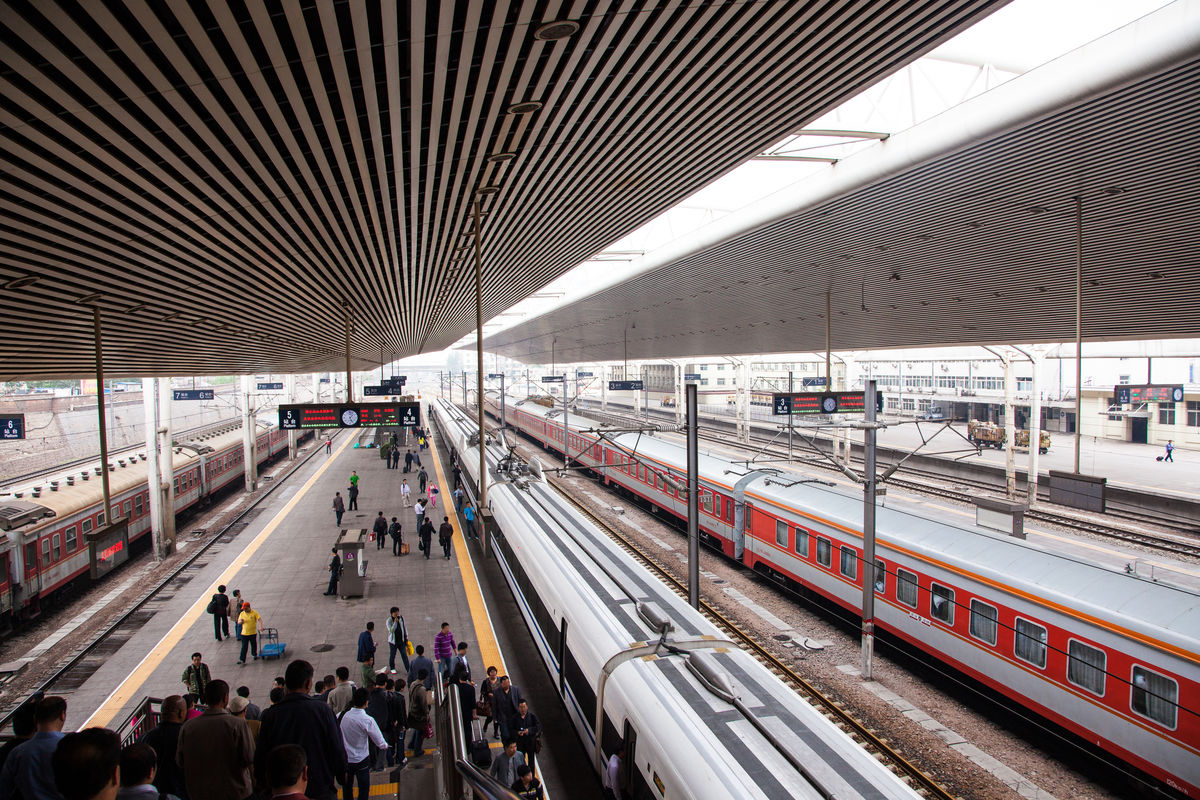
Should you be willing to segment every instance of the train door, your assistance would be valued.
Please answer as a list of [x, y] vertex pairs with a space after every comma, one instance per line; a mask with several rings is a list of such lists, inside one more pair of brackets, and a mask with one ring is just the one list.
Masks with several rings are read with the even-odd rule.
[[1148, 418], [1131, 417], [1131, 427], [1130, 442], [1148, 444]]
[[568, 621], [564, 618], [561, 623], [561, 627], [557, 659], [559, 667], [559, 687], [560, 695], [565, 696], [565, 691], [564, 687], [565, 681], [565, 659], [568, 625]]
[[[643, 772], [639, 764], [639, 756], [637, 748], [637, 731], [627, 718], [624, 725], [624, 736], [625, 756], [620, 768], [620, 781], [625, 791], [622, 797], [629, 797], [635, 800], [652, 800], [655, 796], [650, 789], [649, 778]], [[652, 774], [654, 778], [658, 777], [653, 771], [653, 766], [647, 761], [646, 770]]]

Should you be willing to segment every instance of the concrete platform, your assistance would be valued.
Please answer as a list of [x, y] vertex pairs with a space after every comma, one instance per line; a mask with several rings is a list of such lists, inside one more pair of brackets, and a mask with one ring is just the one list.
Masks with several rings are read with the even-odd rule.
[[[184, 691], [180, 678], [192, 652], [201, 652], [214, 677], [251, 688], [251, 700], [265, 709], [273, 682], [293, 657], [311, 661], [320, 677], [344, 665], [357, 677], [356, 642], [368, 619], [375, 621], [380, 666], [387, 667], [386, 620], [391, 605], [400, 606], [413, 644], [423, 644], [432, 657], [433, 637], [445, 620], [459, 641], [468, 641], [474, 677], [479, 684], [489, 663], [510, 674], [531, 698], [533, 710], [546, 721], [545, 746], [538, 759], [548, 796], [565, 797], [561, 775], [574, 771], [574, 756], [561, 771], [555, 763], [561, 737], [551, 725], [557, 698], [539, 688], [538, 683], [550, 684], [539, 661], [524, 668], [507, 662], [498, 646], [472, 560], [479, 551], [463, 547], [457, 520], [452, 559], [443, 559], [434, 540], [434, 557], [427, 560], [418, 552], [413, 510], [401, 506], [399, 487], [405, 477], [416, 490], [416, 474], [386, 469], [377, 449], [353, 448], [358, 436], [345, 431], [336, 439], [332, 456], [316, 456], [264, 504], [263, 510], [235, 540], [236, 545], [221, 547], [176, 594], [155, 605], [155, 614], [78, 689], [68, 694], [68, 729], [119, 725], [145, 696], [164, 696]], [[324, 596], [331, 548], [339, 533], [331, 506], [334, 491], [345, 492], [352, 469], [360, 475], [359, 510], [345, 513], [342, 528], [367, 528], [378, 511], [399, 517], [412, 554], [399, 558], [369, 542], [366, 595], [346, 600]], [[239, 667], [237, 640], [216, 641], [206, 606], [218, 583], [239, 590], [288, 646], [282, 660], [258, 660]], [[401, 777], [400, 797], [433, 797], [437, 754], [411, 758]], [[447, 498], [449, 485], [433, 451], [426, 451], [422, 461]], [[509, 614], [519, 629], [505, 629], [505, 639], [517, 648], [528, 635], [518, 615]], [[372, 796], [396, 796], [396, 784], [373, 788]], [[440, 499], [435, 520], [446, 514]]]

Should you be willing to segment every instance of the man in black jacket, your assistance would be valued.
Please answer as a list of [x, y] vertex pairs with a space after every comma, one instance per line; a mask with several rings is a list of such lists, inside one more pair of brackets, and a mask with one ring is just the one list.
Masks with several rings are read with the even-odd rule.
[[311, 696], [314, 673], [313, 665], [299, 658], [289, 664], [285, 672], [286, 693], [282, 701], [263, 711], [255, 758], [255, 770], [260, 786], [266, 786], [266, 755], [280, 744], [295, 744], [305, 749], [308, 760], [308, 781], [307, 796], [313, 800], [337, 800], [337, 779], [344, 774], [347, 766], [343, 739], [332, 709], [325, 703]]
[[162, 700], [160, 724], [149, 732], [142, 741], [154, 749], [157, 757], [158, 767], [153, 783], [160, 793], [175, 795], [185, 800], [188, 796], [186, 790], [182, 771], [177, 764], [176, 756], [179, 733], [186, 718], [186, 703], [181, 695], [171, 695]]

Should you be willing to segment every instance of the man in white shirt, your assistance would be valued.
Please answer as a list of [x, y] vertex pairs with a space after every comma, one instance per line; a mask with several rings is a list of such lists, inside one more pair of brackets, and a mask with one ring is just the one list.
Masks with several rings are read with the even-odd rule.
[[624, 756], [624, 747], [622, 744], [617, 751], [611, 755], [607, 765], [603, 781], [606, 798], [613, 800], [621, 800], [620, 779], [621, 762]]
[[406, 479], [403, 479], [401, 489], [402, 499], [404, 507], [411, 507], [411, 488], [408, 484]]
[[353, 785], [357, 780], [359, 800], [367, 800], [370, 794], [370, 779], [369, 742], [386, 751], [387, 743], [375, 720], [365, 712], [369, 694], [367, 690], [361, 687], [354, 690], [351, 707], [342, 714], [339, 720], [348, 764], [343, 794], [344, 800], [353, 800]]

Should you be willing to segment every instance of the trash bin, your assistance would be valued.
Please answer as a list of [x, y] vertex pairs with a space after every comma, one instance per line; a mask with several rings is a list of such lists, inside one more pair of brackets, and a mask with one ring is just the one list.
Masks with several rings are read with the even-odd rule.
[[362, 597], [365, 592], [365, 581], [367, 562], [365, 558], [365, 541], [369, 533], [365, 528], [360, 530], [345, 530], [340, 533], [336, 545], [342, 564], [342, 572], [338, 585], [338, 594], [342, 597]]

